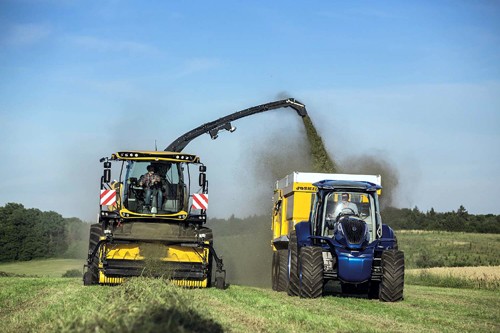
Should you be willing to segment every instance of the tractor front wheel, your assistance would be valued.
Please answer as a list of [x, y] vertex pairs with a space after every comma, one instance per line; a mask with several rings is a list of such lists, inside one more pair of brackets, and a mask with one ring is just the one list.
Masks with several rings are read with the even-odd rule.
[[383, 252], [382, 257], [382, 279], [380, 283], [379, 300], [386, 302], [393, 302], [403, 300], [404, 278], [404, 268], [405, 270], [404, 254], [402, 251], [391, 249]]
[[300, 249], [300, 269], [301, 275], [300, 296], [306, 298], [317, 298], [322, 296], [323, 286], [323, 262], [322, 247], [307, 246]]

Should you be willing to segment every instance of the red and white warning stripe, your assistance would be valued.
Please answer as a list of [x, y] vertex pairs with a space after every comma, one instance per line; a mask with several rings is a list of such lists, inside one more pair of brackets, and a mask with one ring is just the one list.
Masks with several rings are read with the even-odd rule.
[[100, 205], [112, 205], [116, 203], [116, 191], [114, 190], [101, 190], [100, 199]]
[[205, 194], [201, 193], [203, 194], [194, 194], [192, 195], [193, 201], [192, 207], [195, 209], [201, 209], [206, 210], [208, 206], [208, 194]]

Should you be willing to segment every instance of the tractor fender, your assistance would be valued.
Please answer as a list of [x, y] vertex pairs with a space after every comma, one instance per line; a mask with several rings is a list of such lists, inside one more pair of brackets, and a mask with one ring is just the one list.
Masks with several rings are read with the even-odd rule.
[[309, 221], [303, 221], [296, 224], [295, 227], [297, 238], [298, 247], [308, 246], [312, 246], [311, 233], [311, 225]]
[[382, 224], [382, 237], [380, 240], [380, 244], [378, 245], [387, 249], [397, 248], [397, 242], [395, 234], [392, 228], [385, 224]]

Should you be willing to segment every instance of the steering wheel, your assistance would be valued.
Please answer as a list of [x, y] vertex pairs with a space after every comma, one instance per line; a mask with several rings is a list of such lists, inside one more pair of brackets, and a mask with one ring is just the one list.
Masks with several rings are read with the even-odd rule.
[[357, 216], [356, 212], [351, 208], [343, 208], [339, 214], [338, 214], [336, 218], [336, 222], [339, 222], [340, 218], [345, 217], [343, 216], [348, 216], [353, 215]]

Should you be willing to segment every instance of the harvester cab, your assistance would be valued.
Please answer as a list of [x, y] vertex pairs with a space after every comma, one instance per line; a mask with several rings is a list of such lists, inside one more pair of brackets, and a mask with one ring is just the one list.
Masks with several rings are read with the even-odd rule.
[[126, 277], [143, 275], [167, 277], [178, 285], [192, 287], [207, 287], [212, 285], [212, 264], [215, 260], [215, 287], [225, 288], [225, 274], [222, 261], [215, 253], [211, 229], [202, 226], [206, 221], [206, 210], [208, 206], [208, 181], [206, 177], [206, 168], [197, 156], [184, 153], [159, 151], [121, 151], [101, 160], [104, 168], [101, 180], [99, 223], [91, 226], [87, 270], [84, 276], [84, 284], [120, 284]]

